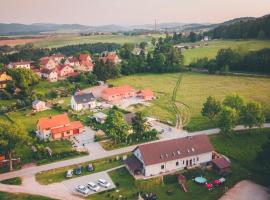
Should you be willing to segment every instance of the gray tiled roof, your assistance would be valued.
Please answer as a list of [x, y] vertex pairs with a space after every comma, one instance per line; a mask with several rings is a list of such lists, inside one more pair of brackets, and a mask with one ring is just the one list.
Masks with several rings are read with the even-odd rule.
[[93, 101], [95, 101], [95, 97], [94, 97], [93, 93], [85, 93], [81, 94], [75, 95], [73, 97], [77, 104], [87, 103]]

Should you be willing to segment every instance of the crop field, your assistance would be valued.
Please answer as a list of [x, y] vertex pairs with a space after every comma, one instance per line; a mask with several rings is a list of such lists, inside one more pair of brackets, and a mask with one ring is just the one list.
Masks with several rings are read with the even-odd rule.
[[[183, 103], [189, 107], [191, 115], [190, 121], [186, 127], [189, 130], [200, 130], [215, 127], [215, 124], [211, 123], [208, 119], [201, 116], [201, 112], [202, 106], [208, 96], [212, 96], [222, 101], [226, 95], [236, 93], [238, 94], [248, 101], [251, 100], [260, 102], [263, 106], [268, 119], [270, 115], [270, 78], [262, 78], [234, 76], [223, 76], [193, 73], [183, 73], [181, 82], [176, 95], [176, 102], [180, 102]], [[154, 92], [157, 98], [151, 102], [153, 104], [149, 107], [139, 106], [134, 106], [135, 111], [140, 110], [144, 111], [147, 115], [152, 116], [164, 121], [168, 121], [175, 123], [176, 119], [171, 100], [173, 94], [173, 90], [179, 77], [179, 73], [173, 74], [151, 74], [127, 76], [117, 79], [109, 81], [112, 84], [117, 85], [128, 84], [138, 89], [143, 88], [151, 88]]]
[[209, 45], [199, 48], [185, 50], [183, 53], [185, 60], [185, 64], [189, 64], [199, 58], [207, 57], [211, 59], [215, 57], [219, 49], [225, 48], [229, 48], [236, 49], [242, 52], [251, 51], [257, 50], [265, 48], [270, 48], [270, 40], [212, 40], [214, 41], [204, 42], [200, 42], [194, 43], [194, 45], [205, 44], [207, 43]]

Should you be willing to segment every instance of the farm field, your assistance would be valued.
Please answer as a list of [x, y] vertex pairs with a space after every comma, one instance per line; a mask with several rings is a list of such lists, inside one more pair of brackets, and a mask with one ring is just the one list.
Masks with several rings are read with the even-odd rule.
[[[88, 199], [97, 200], [105, 199], [109, 196], [114, 196], [115, 199], [121, 194], [123, 198], [127, 197], [129, 199], [133, 200], [137, 199], [136, 192], [152, 192], [158, 195], [158, 199], [164, 199], [177, 200], [181, 199], [186, 200], [194, 199], [201, 200], [217, 200], [224, 192], [224, 187], [222, 186], [212, 189], [214, 190], [209, 191], [203, 186], [195, 184], [191, 179], [202, 174], [210, 181], [220, 177], [218, 174], [212, 171], [188, 170], [187, 172], [183, 172], [187, 179], [187, 186], [188, 192], [184, 193], [177, 184], [176, 177], [172, 175], [164, 176], [164, 184], [160, 185], [157, 179], [153, 179], [141, 181], [135, 181], [133, 178], [125, 168], [119, 169], [109, 173], [115, 184], [120, 186], [116, 189], [119, 190], [91, 196]], [[226, 176], [226, 185], [231, 187], [239, 181], [248, 177], [255, 181], [261, 181], [256, 175], [255, 167], [257, 163], [255, 159], [257, 154], [261, 149], [261, 145], [266, 142], [270, 133], [269, 129], [263, 131], [263, 135], [260, 130], [252, 131], [252, 134], [243, 132], [240, 134], [235, 133], [235, 134], [229, 137], [223, 135], [211, 136], [210, 139], [215, 149], [219, 152], [226, 155], [231, 159], [232, 163], [231, 170], [232, 168], [232, 173]], [[169, 190], [173, 192], [168, 193]]]
[[183, 52], [185, 65], [186, 64], [187, 65], [199, 58], [207, 57], [211, 59], [215, 57], [219, 49], [226, 48], [239, 49], [239, 51], [244, 51], [242, 52], [248, 51], [252, 51], [261, 49], [266, 48], [270, 48], [270, 40], [214, 40], [212, 41], [204, 42], [200, 42], [194, 43], [194, 45], [199, 44], [203, 44], [207, 43], [209, 45], [202, 48], [198, 48], [194, 49], [186, 50]]
[[51, 200], [53, 199], [49, 198], [41, 196], [37, 196], [25, 194], [8, 193], [4, 192], [0, 192], [0, 199], [3, 200], [12, 200], [10, 199], [15, 200]]
[[151, 36], [143, 35], [135, 36], [115, 35], [93, 35], [89, 36], [69, 35], [65, 35], [49, 38], [48, 38], [34, 42], [34, 46], [38, 48], [54, 48], [68, 45], [72, 45], [90, 43], [100, 43], [98, 42], [107, 43], [119, 43], [117, 44], [131, 43], [150, 42], [153, 36], [154, 37], [159, 37], [163, 35], [158, 34], [156, 35]]
[[[181, 83], [176, 96], [176, 100], [189, 106], [191, 113], [191, 119], [186, 128], [191, 131], [198, 130], [202, 130], [214, 127], [216, 126], [207, 119], [201, 116], [200, 112], [203, 104], [208, 96], [212, 96], [222, 101], [226, 95], [236, 93], [248, 100], [260, 101], [264, 107], [268, 120], [270, 116], [270, 79], [266, 78], [231, 76], [224, 76], [195, 73], [183, 73]], [[172, 106], [171, 101], [173, 90], [179, 76], [179, 72], [174, 74], [150, 74], [126, 76], [108, 82], [114, 85], [119, 85], [128, 84], [138, 89], [145, 88], [151, 88], [157, 96], [158, 98], [152, 101], [151, 107], [135, 106], [133, 110], [141, 110], [145, 111], [147, 115], [152, 116], [164, 121], [168, 120], [175, 123], [175, 115]]]

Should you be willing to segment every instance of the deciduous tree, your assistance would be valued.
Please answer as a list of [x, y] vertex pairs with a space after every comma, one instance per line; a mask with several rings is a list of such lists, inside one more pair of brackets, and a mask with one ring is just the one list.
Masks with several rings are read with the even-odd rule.
[[241, 113], [241, 120], [242, 120], [244, 125], [247, 127], [251, 128], [255, 126], [261, 127], [265, 121], [265, 118], [261, 104], [260, 104], [256, 102], [248, 102], [247, 105], [242, 108]]
[[218, 113], [220, 112], [221, 108], [221, 103], [214, 98], [210, 96], [209, 96], [206, 101], [203, 105], [202, 111], [201, 112], [203, 116], [207, 117], [211, 120], [213, 120]]
[[223, 106], [221, 110], [218, 119], [218, 126], [221, 130], [221, 132], [226, 134], [231, 133], [233, 129], [236, 125], [238, 119], [238, 115], [236, 110], [233, 108], [227, 106]]

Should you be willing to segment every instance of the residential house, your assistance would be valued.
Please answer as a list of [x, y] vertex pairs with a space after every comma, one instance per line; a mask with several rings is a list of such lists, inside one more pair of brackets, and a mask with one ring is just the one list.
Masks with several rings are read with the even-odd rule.
[[73, 76], [74, 72], [74, 69], [68, 65], [57, 65], [55, 69], [55, 70], [57, 73], [59, 78], [64, 78], [69, 76]]
[[42, 111], [47, 109], [49, 107], [46, 106], [46, 102], [38, 100], [34, 100], [32, 103], [32, 109], [36, 112]]
[[96, 107], [96, 100], [93, 94], [94, 93], [84, 93], [80, 94], [76, 94], [71, 97], [71, 107], [72, 109], [77, 111], [89, 109], [92, 109]]
[[110, 52], [104, 51], [106, 52], [101, 53], [101, 57], [100, 58], [104, 63], [109, 62], [113, 62], [111, 63], [117, 64], [121, 62], [121, 60], [116, 53], [117, 52]]
[[65, 59], [65, 56], [63, 54], [57, 53], [59, 54], [54, 54], [50, 56], [53, 60], [59, 64], [61, 63], [61, 61]]
[[92, 118], [94, 119], [98, 122], [102, 124], [105, 123], [107, 116], [107, 115], [101, 112], [100, 112], [93, 114]]
[[51, 139], [53, 140], [66, 139], [78, 134], [82, 133], [84, 131], [84, 127], [82, 123], [79, 121], [75, 121], [71, 122], [67, 114], [61, 114], [59, 115], [58, 115], [42, 118], [38, 120], [36, 133], [38, 138], [45, 140]]
[[76, 69], [80, 66], [80, 62], [79, 61], [76, 57], [72, 56], [70, 57], [68, 57], [65, 62], [64, 64], [68, 65], [74, 68], [75, 69]]
[[102, 91], [101, 98], [107, 101], [118, 101], [122, 100], [126, 98], [130, 98], [135, 96], [135, 90], [131, 87], [127, 85], [122, 86], [109, 88], [106, 88]]
[[188, 136], [184, 138], [181, 138], [163, 141], [140, 145], [133, 151], [133, 155], [125, 160], [125, 164], [130, 173], [135, 176], [140, 175], [147, 177], [158, 175], [165, 173], [169, 173], [184, 169], [202, 166], [205, 166], [211, 163], [212, 157], [213, 148], [209, 140], [207, 135], [203, 134], [199, 135], [193, 136]]
[[80, 64], [77, 69], [79, 71], [83, 71], [88, 72], [93, 71], [93, 65], [94, 67], [93, 61], [90, 55], [88, 54], [80, 54], [79, 59], [80, 60]]
[[0, 89], [2, 89], [6, 88], [7, 83], [12, 80], [12, 77], [6, 74], [6, 72], [2, 72], [4, 73], [0, 73]]
[[57, 82], [58, 78], [58, 74], [55, 70], [51, 70], [44, 68], [43, 67], [40, 71], [40, 75], [42, 79], [43, 78], [49, 81], [50, 82]]
[[54, 69], [57, 65], [59, 63], [55, 62], [55, 60], [53, 58], [49, 57], [43, 57], [41, 58], [40, 59], [40, 66], [41, 68], [45, 68], [50, 70]]
[[144, 90], [140, 90], [137, 95], [139, 97], [145, 100], [146, 101], [152, 100], [154, 98], [154, 94], [152, 90], [150, 89], [142, 89]]
[[8, 68], [11, 69], [11, 68], [16, 69], [20, 69], [18, 68], [25, 69], [31, 69], [31, 65], [32, 61], [21, 61], [19, 62], [12, 62], [8, 64]]

